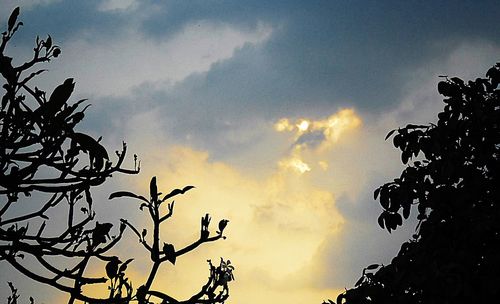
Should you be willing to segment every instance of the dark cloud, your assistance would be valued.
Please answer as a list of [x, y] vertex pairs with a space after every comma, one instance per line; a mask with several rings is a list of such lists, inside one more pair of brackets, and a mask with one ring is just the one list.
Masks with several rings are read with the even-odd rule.
[[431, 59], [444, 58], [457, 44], [470, 39], [490, 41], [496, 44], [500, 41], [500, 29], [494, 26], [500, 9], [493, 1], [465, 1], [409, 2], [391, 1], [377, 2], [357, 1], [343, 2], [331, 1], [283, 2], [271, 4], [264, 2], [227, 3], [206, 1], [196, 2], [172, 1], [143, 24], [145, 32], [155, 37], [167, 34], [187, 24], [202, 20], [209, 20], [241, 27], [255, 27], [260, 20], [275, 27], [274, 35], [263, 48], [242, 50], [233, 59], [216, 66], [207, 75], [202, 86], [204, 97], [227, 103], [241, 103], [243, 107], [276, 108], [277, 112], [289, 107], [306, 108], [313, 104], [334, 105], [353, 104], [360, 108], [373, 111], [382, 111], [400, 101], [402, 85], [408, 81], [400, 75]]
[[310, 148], [314, 148], [318, 146], [320, 144], [326, 139], [323, 130], [319, 130], [315, 131], [309, 132], [303, 134], [295, 141], [294, 145], [304, 145], [304, 144], [310, 147]]
[[30, 41], [35, 31], [52, 34], [58, 42], [86, 33], [86, 37], [97, 41], [104, 40], [127, 28], [134, 21], [150, 39], [164, 39], [187, 25], [202, 21], [228, 25], [244, 30], [256, 29], [260, 21], [273, 27], [274, 31], [269, 41], [260, 47], [244, 46], [229, 60], [217, 64], [206, 74], [192, 76], [179, 85], [175, 95], [199, 106], [211, 107], [226, 113], [232, 108], [236, 111], [265, 113], [272, 116], [276, 113], [311, 111], [311, 105], [321, 108], [353, 105], [362, 110], [383, 111], [399, 102], [403, 93], [401, 88], [408, 80], [401, 76], [429, 60], [443, 58], [460, 43], [467, 40], [484, 41], [498, 45], [500, 41], [500, 27], [496, 26], [500, 8], [495, 1], [436, 1], [432, 2], [402, 1], [290, 1], [284, 2], [254, 1], [249, 2], [191, 1], [140, 2], [137, 9], [119, 13], [98, 11], [100, 0], [55, 3], [24, 12], [22, 19], [27, 21], [23, 35], [29, 35]]
[[64, 40], [73, 39], [84, 33], [90, 38], [97, 41], [115, 34], [122, 30], [130, 19], [130, 15], [104, 12], [99, 12], [98, 8], [101, 1], [95, 0], [87, 1], [56, 1], [52, 3], [25, 8], [21, 2], [19, 5], [21, 9], [21, 13], [19, 20], [23, 21], [24, 25], [22, 29], [17, 35], [17, 42], [31, 44], [37, 34], [43, 37], [49, 33], [59, 43]]
[[30, 37], [16, 40], [31, 42], [34, 33], [51, 33], [64, 49], [64, 40], [72, 39], [84, 32], [88, 39], [94, 39], [97, 43], [125, 30], [134, 22], [151, 39], [165, 39], [187, 25], [202, 21], [228, 25], [243, 30], [255, 30], [260, 22], [274, 28], [268, 41], [258, 45], [248, 44], [237, 50], [232, 58], [213, 64], [208, 72], [192, 75], [166, 90], [159, 90], [146, 84], [129, 98], [121, 98], [101, 106], [99, 101], [91, 101], [97, 113], [87, 119], [87, 124], [94, 128], [101, 126], [106, 130], [111, 121], [100, 117], [116, 118], [123, 112], [123, 120], [140, 111], [157, 108], [162, 118], [163, 130], [182, 141], [188, 138], [200, 149], [238, 151], [260, 138], [254, 133], [248, 140], [230, 141], [236, 130], [244, 129], [256, 121], [269, 122], [284, 116], [317, 116], [344, 106], [354, 106], [360, 111], [383, 112], [401, 101], [404, 92], [402, 88], [408, 81], [409, 71], [429, 61], [446, 57], [457, 44], [468, 40], [485, 41], [498, 46], [500, 39], [500, 27], [495, 26], [500, 9], [494, 1], [439, 1], [435, 2], [365, 1], [301, 1], [281, 2], [255, 1], [248, 2], [192, 1], [140, 2], [136, 10], [117, 12], [98, 12], [100, 1], [71, 1], [40, 6], [23, 12], [22, 17], [26, 25], [21, 33]]

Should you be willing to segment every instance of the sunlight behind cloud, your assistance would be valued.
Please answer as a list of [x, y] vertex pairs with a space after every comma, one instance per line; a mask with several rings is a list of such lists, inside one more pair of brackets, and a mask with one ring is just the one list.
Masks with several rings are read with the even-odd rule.
[[[174, 267], [166, 265], [155, 283], [158, 288], [168, 286], [167, 290], [180, 299], [188, 297], [202, 285], [207, 275], [206, 259], [216, 260], [220, 257], [229, 258], [236, 267], [235, 276], [237, 281], [232, 285], [230, 303], [268, 303], [282, 301], [289, 303], [301, 303], [306, 299], [315, 299], [319, 302], [335, 292], [331, 288], [317, 287], [324, 274], [325, 257], [321, 253], [326, 242], [342, 231], [345, 220], [336, 207], [336, 195], [326, 188], [318, 186], [313, 168], [322, 168], [317, 173], [324, 172], [329, 167], [328, 150], [351, 130], [357, 128], [362, 121], [352, 109], [339, 111], [323, 119], [302, 118], [297, 120], [286, 118], [280, 120], [269, 133], [288, 132], [293, 148], [286, 154], [277, 159], [266, 161], [273, 169], [267, 175], [253, 176], [227, 163], [211, 160], [208, 152], [199, 151], [187, 146], [157, 147], [147, 152], [149, 163], [154, 162], [154, 167], [144, 165], [140, 180], [136, 180], [132, 186], [140, 192], [145, 192], [151, 176], [156, 175], [161, 188], [168, 189], [192, 185], [197, 186], [190, 193], [177, 199], [174, 215], [164, 228], [165, 239], [180, 249], [198, 238], [200, 218], [206, 213], [210, 213], [214, 227], [223, 217], [230, 221], [226, 232], [227, 240], [203, 246], [198, 250], [180, 258]], [[134, 146], [153, 147], [148, 142], [155, 141], [154, 137], [139, 137]], [[303, 137], [320, 132], [321, 136], [314, 139], [320, 142], [301, 141]], [[135, 126], [143, 124], [135, 120], [131, 125], [135, 131], [130, 134], [138, 132]], [[310, 153], [314, 153], [319, 158], [306, 161]], [[156, 121], [151, 111], [148, 121]], [[266, 290], [265, 295], [254, 290]], [[142, 130], [140, 134], [154, 134]]]
[[337, 112], [324, 119], [315, 120], [302, 118], [293, 122], [288, 118], [281, 118], [274, 126], [275, 131], [292, 133], [293, 144], [289, 156], [279, 161], [279, 167], [283, 169], [291, 169], [296, 172], [302, 174], [312, 170], [311, 166], [304, 159], [304, 154], [314, 152], [317, 159], [314, 160], [322, 170], [327, 170], [329, 165], [327, 160], [320, 158], [328, 156], [323, 154], [332, 148], [338, 141], [345, 132], [358, 128], [361, 124], [361, 118], [355, 113], [354, 109], [342, 109]]
[[302, 118], [297, 120], [296, 123], [291, 123], [289, 118], [281, 118], [274, 126], [276, 131], [281, 132], [294, 132], [295, 146], [308, 145], [315, 147], [315, 146], [319, 146], [323, 148], [327, 148], [336, 143], [342, 134], [348, 130], [356, 128], [361, 125], [361, 119], [357, 115], [353, 109], [342, 109], [325, 119], [315, 120], [311, 120]]

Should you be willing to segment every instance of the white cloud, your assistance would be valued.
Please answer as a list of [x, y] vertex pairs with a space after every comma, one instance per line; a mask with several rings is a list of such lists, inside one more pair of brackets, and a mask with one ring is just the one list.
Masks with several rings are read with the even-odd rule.
[[261, 24], [252, 31], [242, 31], [223, 24], [215, 24], [205, 20], [198, 23], [188, 25], [167, 40], [160, 40], [148, 39], [134, 29], [124, 29], [118, 36], [106, 41], [93, 39], [84, 33], [75, 39], [63, 43], [63, 54], [60, 59], [55, 62], [52, 69], [63, 75], [71, 75], [78, 71], [76, 78], [78, 85], [78, 92], [89, 97], [89, 94], [123, 96], [131, 92], [133, 88], [145, 83], [153, 83], [153, 87], [164, 87], [182, 80], [192, 74], [208, 71], [212, 64], [232, 57], [235, 50], [247, 44], [258, 44], [264, 42], [270, 35], [272, 30], [269, 26]]
[[138, 1], [136, 0], [104, 0], [98, 5], [98, 10], [103, 11], [117, 11], [132, 10], [137, 8], [138, 6]]
[[6, 22], [12, 11], [15, 7], [19, 6], [23, 12], [25, 10], [30, 10], [42, 5], [48, 5], [54, 3], [60, 2], [62, 0], [20, 0], [22, 1], [16, 0], [2, 0], [1, 4], [2, 8], [0, 11], [0, 19], [2, 23], [2, 26], [4, 26], [3, 22]]

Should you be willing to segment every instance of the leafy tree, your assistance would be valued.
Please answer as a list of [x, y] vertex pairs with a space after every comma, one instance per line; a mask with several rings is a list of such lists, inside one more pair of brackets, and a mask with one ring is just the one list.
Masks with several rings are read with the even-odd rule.
[[[223, 303], [229, 295], [228, 282], [233, 280], [233, 267], [230, 262], [222, 260], [216, 267], [209, 261], [210, 270], [208, 280], [201, 290], [185, 301], [181, 301], [151, 287], [161, 264], [168, 262], [175, 264], [176, 259], [203, 244], [224, 238], [223, 233], [228, 221], [221, 219], [216, 236], [210, 236], [209, 226], [211, 218], [208, 214], [201, 218], [200, 238], [184, 248], [176, 249], [172, 244], [164, 243], [160, 235], [160, 225], [173, 215], [174, 205], [172, 198], [194, 188], [190, 186], [174, 190], [163, 196], [158, 190], [155, 176], [151, 179], [149, 198], [125, 191], [113, 193], [109, 198], [128, 197], [141, 202], [140, 209], [148, 212], [154, 230], [148, 242], [146, 229], [139, 229], [126, 219], [122, 219], [118, 229], [114, 229], [112, 223], [100, 223], [96, 221], [92, 193], [92, 188], [101, 185], [115, 173], [134, 174], [139, 173], [139, 165], [134, 154], [134, 169], [123, 168], [127, 148], [124, 143], [121, 151], [116, 151], [116, 162], [112, 161], [107, 149], [90, 135], [76, 131], [75, 127], [84, 117], [87, 106], [81, 108], [85, 100], [70, 102], [75, 84], [72, 78], [67, 79], [50, 93], [30, 84], [33, 79], [43, 73], [45, 69], [34, 69], [41, 63], [48, 62], [61, 54], [61, 48], [54, 44], [50, 35], [45, 39], [36, 38], [33, 58], [18, 66], [14, 66], [12, 59], [5, 54], [7, 45], [23, 23], [17, 21], [20, 10], [16, 8], [8, 19], [7, 30], [3, 32], [0, 48], [0, 72], [3, 77], [5, 93], [1, 101], [0, 114], [0, 261], [8, 263], [24, 275], [34, 280], [54, 287], [69, 296], [68, 304], [79, 300], [88, 303], [150, 303], [155, 299], [160, 299], [162, 303]], [[125, 272], [133, 257], [121, 262], [120, 257], [109, 255], [110, 251], [124, 236], [127, 229], [137, 236], [141, 244], [149, 254], [152, 265], [146, 280], [136, 290], [126, 276]], [[82, 287], [94, 284], [107, 284], [110, 295], [106, 298], [98, 298], [82, 293]], [[89, 277], [85, 271], [91, 261], [101, 261], [105, 274], [101, 277]], [[58, 208], [68, 211], [65, 220], [49, 218], [48, 212]], [[11, 293], [7, 303], [17, 304], [19, 296], [17, 289], [9, 282]], [[168, 206], [166, 214], [159, 209]], [[45, 229], [50, 225], [60, 230]]]
[[394, 146], [401, 150], [401, 160], [406, 166], [401, 176], [375, 190], [374, 197], [379, 200], [383, 210], [378, 219], [379, 225], [390, 232], [402, 224], [403, 218], [407, 219], [416, 205], [418, 224], [413, 238], [402, 245], [399, 252], [389, 265], [371, 265], [364, 269], [361, 277], [352, 289], [347, 290], [337, 297], [336, 303], [483, 303], [500, 297], [500, 257], [498, 253], [500, 245], [500, 105], [500, 63], [486, 72], [487, 79], [480, 78], [467, 82], [455, 77], [438, 82], [438, 92], [444, 96], [444, 110], [439, 114], [437, 124], [421, 125], [411, 125], [389, 132], [386, 139], [392, 137]]

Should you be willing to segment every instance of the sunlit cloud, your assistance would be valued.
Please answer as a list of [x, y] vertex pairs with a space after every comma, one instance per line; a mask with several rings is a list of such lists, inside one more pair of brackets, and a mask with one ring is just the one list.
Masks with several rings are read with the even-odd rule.
[[[138, 134], [131, 145], [145, 149], [144, 153], [137, 151], [139, 155], [146, 155], [141, 176], [128, 185], [133, 191], [146, 192], [150, 177], [156, 174], [160, 189], [167, 189], [195, 184], [195, 189], [176, 200], [176, 210], [171, 220], [162, 231], [166, 241], [180, 248], [197, 239], [199, 234], [199, 220], [206, 212], [211, 214], [214, 224], [223, 218], [230, 220], [226, 233], [227, 240], [207, 245], [179, 259], [174, 267], [165, 264], [155, 282], [157, 288], [165, 290], [182, 300], [197, 291], [207, 277], [207, 259], [217, 260], [220, 256], [230, 259], [236, 267], [235, 275], [236, 280], [232, 286], [230, 303], [269, 303], [283, 301], [289, 303], [320, 302], [338, 291], [338, 286], [326, 287], [318, 283], [324, 275], [326, 259], [321, 253], [327, 241], [341, 232], [346, 221], [336, 206], [336, 193], [315, 183], [313, 168], [323, 168], [317, 172], [324, 172], [328, 167], [327, 161], [311, 163], [302, 159], [307, 152], [328, 153], [308, 145], [296, 145], [289, 153], [275, 159], [266, 159], [267, 166], [274, 168], [267, 174], [255, 176], [225, 162], [211, 160], [209, 152], [196, 150], [190, 147], [177, 145], [169, 146], [158, 142], [154, 135], [155, 124], [146, 122], [158, 122], [158, 113], [151, 111], [130, 120], [128, 134]], [[348, 135], [348, 129], [360, 125], [351, 121], [361, 120], [354, 112], [342, 110], [324, 119], [302, 119], [295, 121], [288, 119], [288, 125], [284, 124], [292, 145], [301, 136], [309, 132], [335, 132], [331, 128], [343, 128], [336, 137], [323, 137], [325, 141], [339, 141], [343, 134]], [[138, 278], [147, 272], [147, 261], [139, 259], [129, 266]], [[132, 220], [137, 224], [144, 223], [144, 216]], [[348, 121], [335, 124], [326, 123], [335, 119]], [[269, 128], [268, 133], [280, 136], [275, 129]], [[131, 240], [128, 246], [138, 247], [136, 240]], [[136, 256], [141, 254], [128, 250]], [[262, 294], [255, 290], [266, 290]]]
[[[314, 259], [327, 236], [340, 232], [345, 220], [335, 207], [335, 196], [330, 192], [320, 188], [277, 165], [272, 175], [256, 179], [225, 163], [210, 161], [208, 153], [181, 146], [164, 147], [150, 152], [150, 157], [159, 158], [154, 167], [144, 167], [140, 177], [129, 186], [139, 193], [146, 192], [150, 177], [156, 174], [160, 189], [167, 189], [195, 184], [196, 188], [176, 200], [175, 214], [162, 231], [164, 241], [173, 243], [179, 249], [198, 238], [200, 217], [207, 212], [211, 214], [215, 226], [211, 229], [214, 234], [218, 220], [225, 218], [230, 220], [226, 233], [227, 240], [205, 245], [198, 250], [179, 259], [175, 266], [165, 265], [155, 281], [155, 287], [164, 290], [181, 299], [194, 294], [207, 278], [207, 259], [218, 260], [221, 256], [232, 261], [236, 268], [236, 281], [232, 286], [230, 303], [245, 303], [285, 301], [289, 303], [302, 303], [307, 297], [319, 302], [332, 293], [332, 289], [316, 288], [316, 269], [321, 268], [322, 261]], [[127, 250], [118, 250], [118, 254], [125, 260], [128, 254], [135, 256], [136, 260], [130, 264], [132, 279], [140, 282], [139, 278], [145, 275], [148, 268], [146, 259], [142, 259], [138, 242], [132, 238], [123, 245]], [[144, 216], [130, 219], [137, 225], [146, 224]], [[135, 207], [133, 202], [120, 201], [112, 203]], [[294, 292], [284, 292], [290, 285]], [[103, 269], [96, 267], [96, 274]], [[267, 290], [257, 294], [255, 290]]]
[[348, 131], [358, 128], [361, 124], [361, 118], [355, 113], [354, 109], [342, 109], [324, 119], [318, 119], [318, 120], [302, 118], [294, 120], [287, 118], [283, 118], [277, 121], [274, 125], [275, 132], [289, 132], [293, 142], [288, 156], [279, 161], [278, 165], [282, 169], [287, 170], [291, 170], [299, 174], [303, 174], [312, 170], [311, 166], [304, 158], [306, 154], [315, 153], [314, 160], [319, 168], [324, 171], [328, 169], [329, 165], [328, 161], [320, 158], [329, 157], [327, 152], [337, 143], [342, 135]]
[[[325, 244], [343, 231], [345, 219], [336, 206], [336, 194], [329, 189], [317, 184], [315, 172], [324, 172], [330, 168], [329, 150], [361, 124], [361, 118], [351, 109], [339, 111], [322, 119], [301, 118], [297, 119], [284, 118], [267, 131], [275, 136], [287, 135], [292, 148], [278, 158], [264, 160], [272, 169], [267, 174], [253, 175], [223, 161], [212, 161], [209, 152], [196, 150], [191, 147], [178, 145], [168, 146], [158, 142], [154, 135], [159, 113], [151, 111], [130, 120], [128, 134], [137, 134], [131, 146], [143, 147], [148, 153], [137, 152], [146, 156], [140, 178], [136, 180], [129, 186], [139, 192], [147, 192], [147, 186], [152, 175], [156, 175], [160, 188], [167, 189], [195, 184], [195, 189], [177, 200], [175, 214], [163, 230], [166, 240], [181, 248], [198, 238], [200, 219], [206, 212], [210, 213], [215, 223], [224, 217], [230, 220], [226, 240], [205, 246], [178, 260], [175, 267], [166, 264], [155, 282], [157, 289], [162, 289], [181, 299], [189, 296], [203, 284], [207, 274], [206, 259], [229, 258], [236, 267], [235, 275], [236, 280], [232, 287], [230, 303], [267, 303], [283, 301], [290, 303], [302, 303], [306, 300], [320, 302], [338, 291], [339, 286], [326, 287], [319, 283], [324, 276], [327, 259], [322, 252]], [[299, 143], [301, 136], [322, 133], [318, 143]], [[148, 267], [138, 266], [148, 261], [135, 261], [130, 267], [139, 274], [145, 275]], [[309, 158], [311, 153], [326, 159]], [[139, 224], [145, 220], [138, 218], [134, 221]], [[255, 290], [266, 290], [256, 294]], [[131, 244], [137, 246], [133, 240]]]
[[361, 118], [355, 113], [354, 109], [343, 109], [324, 119], [315, 120], [302, 118], [293, 122], [288, 118], [282, 118], [274, 126], [276, 131], [281, 132], [292, 132], [295, 140], [294, 146], [302, 146], [319, 147], [322, 149], [326, 149], [335, 144], [343, 133], [349, 130], [356, 128], [361, 125]]
[[285, 159], [280, 161], [279, 164], [280, 167], [286, 169], [292, 169], [297, 172], [302, 174], [311, 170], [310, 166], [299, 158], [291, 157], [292, 158]]

